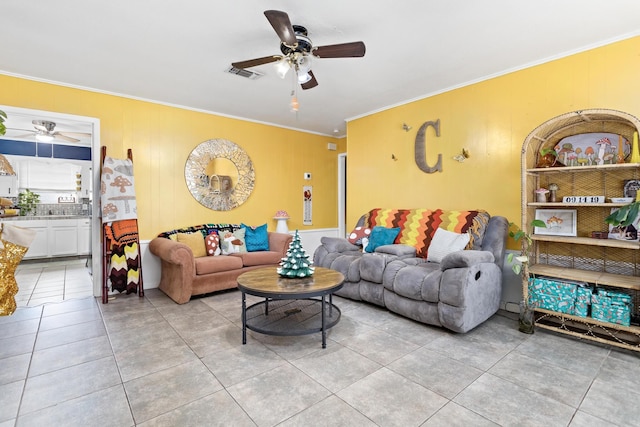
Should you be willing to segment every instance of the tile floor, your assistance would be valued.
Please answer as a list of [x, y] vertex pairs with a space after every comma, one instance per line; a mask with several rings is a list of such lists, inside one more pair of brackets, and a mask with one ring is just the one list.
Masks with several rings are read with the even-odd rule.
[[33, 260], [23, 261], [19, 264], [15, 275], [19, 286], [19, 290], [16, 296], [17, 307], [37, 306], [45, 303], [58, 302], [66, 300], [93, 296], [93, 289], [92, 278], [86, 265], [87, 258], [63, 258], [50, 260]]
[[92, 297], [17, 309], [14, 315], [0, 319], [0, 427], [17, 426], [360, 426], [640, 426], [640, 355], [538, 330], [532, 336], [517, 332], [517, 321], [508, 313], [500, 313], [464, 336], [413, 322], [377, 307], [336, 297], [334, 301], [342, 310], [342, 320], [329, 332], [326, 350], [321, 348], [319, 334], [297, 337], [271, 337], [249, 332], [247, 345], [241, 345], [240, 296], [238, 291], [219, 293], [178, 306], [157, 289], [149, 289], [142, 299], [135, 295], [121, 296], [104, 306]]

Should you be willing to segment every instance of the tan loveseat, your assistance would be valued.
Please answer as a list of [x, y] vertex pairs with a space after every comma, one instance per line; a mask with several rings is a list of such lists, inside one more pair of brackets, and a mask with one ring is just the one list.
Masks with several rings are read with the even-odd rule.
[[203, 238], [213, 230], [224, 231], [241, 228], [237, 225], [223, 224], [204, 224], [198, 226], [162, 233], [151, 241], [149, 245], [150, 252], [159, 257], [161, 261], [161, 276], [159, 288], [178, 304], [187, 303], [193, 295], [199, 295], [237, 287], [237, 277], [244, 272], [261, 267], [278, 265], [281, 260], [285, 255], [292, 239], [291, 235], [282, 233], [268, 232], [269, 250], [252, 252], [233, 253], [225, 255], [194, 257], [192, 249], [188, 245], [171, 239], [171, 234], [184, 233], [203, 233]]

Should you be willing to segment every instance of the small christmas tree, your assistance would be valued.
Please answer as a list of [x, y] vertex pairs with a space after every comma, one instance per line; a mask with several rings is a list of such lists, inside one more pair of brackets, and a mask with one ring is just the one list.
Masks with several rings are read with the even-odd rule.
[[311, 261], [309, 261], [309, 255], [306, 253], [301, 244], [297, 229], [291, 243], [290, 244], [285, 257], [280, 263], [280, 268], [277, 269], [277, 273], [281, 276], [291, 278], [301, 278], [311, 276], [314, 272], [314, 268]]

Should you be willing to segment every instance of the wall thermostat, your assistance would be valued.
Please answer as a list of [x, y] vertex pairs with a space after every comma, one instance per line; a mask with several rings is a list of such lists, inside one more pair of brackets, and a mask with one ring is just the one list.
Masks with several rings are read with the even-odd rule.
[[311, 178], [311, 173], [304, 173], [304, 179], [306, 180], [310, 180]]

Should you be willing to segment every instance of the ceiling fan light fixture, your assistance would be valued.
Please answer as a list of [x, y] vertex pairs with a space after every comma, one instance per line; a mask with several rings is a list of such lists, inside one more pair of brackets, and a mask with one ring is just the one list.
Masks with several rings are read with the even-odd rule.
[[299, 84], [303, 84], [308, 82], [310, 81], [312, 77], [311, 76], [308, 72], [302, 73], [299, 72], [298, 75], [298, 82]]
[[283, 79], [287, 76], [286, 75], [291, 67], [289, 62], [287, 58], [284, 58], [274, 63], [274, 66], [276, 70], [277, 75], [282, 79]]
[[311, 58], [308, 56], [302, 54], [298, 54], [295, 59], [296, 67], [299, 73], [308, 73], [311, 69]]
[[51, 142], [54, 138], [53, 136], [46, 134], [36, 134], [36, 136], [35, 137], [37, 141], [42, 142]]

